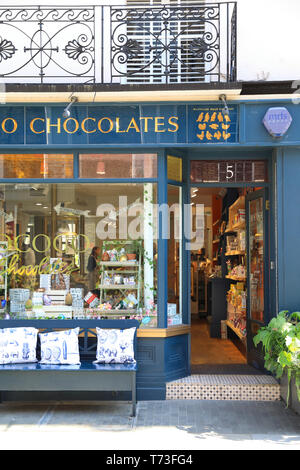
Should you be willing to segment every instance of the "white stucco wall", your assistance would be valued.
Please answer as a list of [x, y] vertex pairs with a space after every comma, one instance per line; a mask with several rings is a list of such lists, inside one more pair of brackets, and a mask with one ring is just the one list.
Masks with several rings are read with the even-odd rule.
[[256, 80], [260, 79], [275, 80], [293, 80], [300, 79], [300, 52], [299, 48], [300, 40], [300, 0], [237, 0], [237, 60], [238, 80]]

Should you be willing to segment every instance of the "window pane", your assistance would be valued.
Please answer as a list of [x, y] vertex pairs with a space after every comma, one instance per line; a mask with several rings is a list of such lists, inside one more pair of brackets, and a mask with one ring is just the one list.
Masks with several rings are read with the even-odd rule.
[[82, 178], [153, 178], [157, 177], [157, 158], [156, 154], [82, 154], [79, 156], [80, 174], [81, 179]]
[[157, 281], [156, 268], [157, 250], [155, 217], [156, 187], [153, 183], [139, 184], [37, 184], [20, 183], [0, 185], [0, 299], [2, 303], [1, 316], [15, 318], [138, 318], [143, 328], [157, 326], [156, 301]]
[[180, 182], [182, 182], [182, 160], [181, 158], [168, 155], [167, 160], [167, 169], [168, 179]]
[[73, 154], [0, 154], [0, 178], [31, 178], [73, 178]]
[[182, 311], [181, 274], [182, 252], [182, 229], [181, 188], [169, 185], [168, 188], [169, 223], [168, 256], [168, 324], [169, 326], [182, 323]]
[[191, 162], [191, 173], [190, 177], [192, 182], [196, 183], [207, 182], [214, 183], [212, 182], [236, 183], [241, 182], [245, 183], [252, 182], [267, 182], [268, 180], [267, 161], [261, 160], [237, 160], [215, 161], [195, 160]]

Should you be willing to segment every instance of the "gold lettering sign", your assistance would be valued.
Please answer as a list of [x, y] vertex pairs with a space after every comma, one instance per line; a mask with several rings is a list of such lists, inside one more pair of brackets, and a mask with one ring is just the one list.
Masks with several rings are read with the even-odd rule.
[[[11, 240], [6, 234], [0, 234], [0, 240], [5, 238], [8, 243], [8, 249], [18, 252], [9, 258], [7, 269], [1, 270], [1, 274], [5, 274], [33, 276], [43, 274], [70, 274], [78, 269], [73, 260], [71, 264], [67, 263], [60, 259], [54, 263], [50, 263], [50, 257], [46, 256], [43, 258], [39, 265], [24, 265], [19, 267], [19, 263], [21, 260], [21, 254], [26, 253], [29, 249], [23, 250], [18, 246], [22, 244], [22, 239], [28, 239], [28, 234], [21, 234]], [[32, 240], [32, 249], [38, 253], [45, 253], [51, 249], [51, 240], [49, 236], [45, 234], [37, 234]], [[81, 238], [86, 241], [83, 249], [79, 249], [76, 245], [74, 240], [72, 240], [72, 248], [76, 254], [84, 253], [90, 250], [91, 243], [86, 234], [77, 234], [77, 241]], [[52, 244], [54, 249], [61, 254], [65, 253], [57, 245], [57, 240], [63, 235], [59, 233], [53, 240]], [[40, 250], [37, 246], [39, 239], [45, 240], [45, 247]], [[6, 258], [4, 257], [0, 259], [0, 268], [5, 268]]]
[[[121, 133], [127, 133], [131, 131], [138, 133], [142, 132], [147, 133], [151, 131], [155, 133], [160, 133], [169, 132], [176, 133], [179, 129], [179, 120], [178, 116], [172, 116], [168, 117], [160, 116], [142, 116], [138, 118], [133, 118], [125, 119], [118, 116], [115, 119], [105, 116], [97, 120], [95, 117], [87, 117], [81, 120], [71, 117], [62, 120], [60, 117], [53, 119], [49, 117], [46, 118], [36, 117], [29, 121], [29, 129], [34, 134], [41, 134], [45, 133], [50, 134], [55, 133], [60, 135], [63, 131], [68, 134], [75, 134], [79, 131], [89, 134], [97, 132], [107, 134], [112, 132]], [[1, 123], [1, 128], [4, 133], [9, 134], [15, 133], [18, 128], [18, 121], [12, 117], [7, 117]]]

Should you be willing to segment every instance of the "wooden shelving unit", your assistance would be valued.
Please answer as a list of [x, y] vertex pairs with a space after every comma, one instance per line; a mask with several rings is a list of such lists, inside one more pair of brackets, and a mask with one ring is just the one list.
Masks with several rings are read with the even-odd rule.
[[[100, 310], [101, 315], [106, 316], [120, 316], [137, 314], [137, 307], [140, 301], [142, 277], [141, 268], [142, 270], [141, 261], [141, 252], [137, 253], [138, 260], [126, 261], [100, 261], [100, 281], [99, 285], [100, 295], [100, 305], [109, 301], [109, 293], [119, 292], [121, 296], [120, 301], [125, 297], [134, 291], [136, 300], [136, 308], [114, 308], [114, 304], [110, 310], [109, 308]], [[109, 283], [104, 280], [106, 275], [112, 278], [116, 275], [123, 277], [127, 275], [134, 277], [135, 282], [134, 284], [119, 282], [121, 283]], [[106, 251], [106, 243], [103, 246], [103, 251]], [[124, 248], [130, 242], [124, 242]]]
[[242, 333], [239, 329], [235, 327], [231, 321], [227, 320], [226, 319], [226, 324], [241, 340], [245, 343], [246, 343], [246, 336], [242, 334]]
[[[231, 241], [231, 246], [237, 246], [237, 248], [241, 248], [239, 236], [241, 232], [245, 232], [246, 228], [246, 223], [244, 214], [245, 206], [245, 197], [241, 196], [229, 207], [229, 217], [228, 224], [226, 228], [226, 233], [234, 236], [238, 239], [233, 244]], [[234, 318], [237, 322], [243, 324], [245, 320], [246, 310], [240, 310], [234, 306], [234, 303], [228, 303], [230, 301], [227, 301], [227, 316], [226, 324], [237, 336], [243, 343], [246, 347], [246, 337], [240, 329], [234, 325], [234, 324], [230, 319]], [[231, 256], [237, 258], [239, 263], [245, 266], [245, 259], [246, 253], [245, 249], [237, 249], [235, 250], [231, 249], [226, 251], [225, 255], [229, 260]], [[238, 282], [242, 283], [246, 283], [246, 276], [239, 276], [229, 273], [225, 277], [234, 283]], [[245, 286], [243, 291], [245, 293]], [[238, 294], [239, 290], [236, 295], [242, 295]]]

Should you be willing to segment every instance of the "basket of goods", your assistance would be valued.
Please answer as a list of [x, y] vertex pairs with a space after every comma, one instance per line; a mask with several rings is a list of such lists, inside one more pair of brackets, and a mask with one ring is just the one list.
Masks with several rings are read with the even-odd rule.
[[108, 252], [104, 252], [102, 255], [102, 261], [110, 261], [110, 257]]

